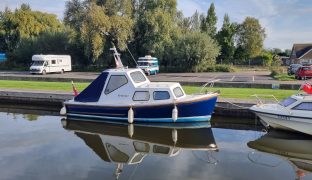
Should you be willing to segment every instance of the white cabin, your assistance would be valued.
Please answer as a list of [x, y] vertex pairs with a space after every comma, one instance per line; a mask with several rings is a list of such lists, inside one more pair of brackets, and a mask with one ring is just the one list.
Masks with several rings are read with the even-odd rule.
[[[171, 103], [186, 96], [184, 91], [179, 83], [169, 82], [150, 82], [146, 76], [141, 69], [108, 69], [101, 74], [98, 79], [95, 80], [93, 85], [91, 84], [88, 88], [90, 87], [90, 90], [86, 89], [85, 96], [83, 95], [84, 91], [71, 102], [72, 103], [86, 102], [98, 104], [114, 105], [118, 106], [125, 105], [155, 104]], [[94, 100], [90, 100], [90, 94], [94, 95]], [[101, 90], [98, 89], [103, 86]], [[102, 78], [101, 76], [107, 76]], [[86, 98], [89, 101], [85, 101]], [[101, 85], [97, 84], [104, 83]], [[95, 92], [100, 91], [102, 92]]]

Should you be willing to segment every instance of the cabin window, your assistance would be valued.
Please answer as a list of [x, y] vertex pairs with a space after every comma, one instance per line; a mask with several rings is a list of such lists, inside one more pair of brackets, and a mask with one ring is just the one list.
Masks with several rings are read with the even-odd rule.
[[154, 153], [167, 154], [169, 153], [170, 149], [169, 147], [160, 146], [156, 145], [153, 146], [153, 151]]
[[134, 142], [133, 143], [134, 147], [137, 152], [145, 152], [146, 153], [150, 151], [150, 147], [148, 143], [144, 143], [136, 141]]
[[155, 91], [153, 94], [154, 101], [155, 100], [163, 100], [170, 99], [170, 95], [168, 91]]
[[279, 104], [285, 107], [286, 107], [292, 104], [297, 101], [296, 99], [289, 97], [289, 98], [282, 100]]
[[146, 81], [146, 79], [144, 75], [139, 71], [134, 72], [130, 73], [131, 78], [132, 78], [135, 83], [138, 83]]
[[108, 83], [104, 92], [106, 93], [104, 94], [108, 94], [114, 91], [119, 88], [128, 83], [128, 82], [127, 78], [123, 75], [112, 75], [112, 77], [111, 75]]
[[312, 111], [312, 103], [308, 102], [305, 102], [301, 103], [293, 108], [295, 110], [303, 110]]
[[136, 91], [133, 96], [133, 101], [148, 101], [150, 99], [150, 95], [148, 91]]
[[52, 66], [54, 64], [56, 64], [56, 60], [52, 60], [51, 62]]
[[126, 154], [122, 152], [112, 145], [108, 143], [106, 143], [106, 146], [110, 157], [112, 161], [117, 162], [126, 162], [130, 159], [129, 158]]
[[184, 94], [181, 88], [179, 87], [177, 87], [173, 89], [174, 94], [176, 97], [180, 97], [184, 95]]

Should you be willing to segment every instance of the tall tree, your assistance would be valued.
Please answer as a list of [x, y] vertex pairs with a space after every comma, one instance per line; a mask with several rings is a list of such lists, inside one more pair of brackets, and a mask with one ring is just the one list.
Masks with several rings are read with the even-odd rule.
[[65, 15], [64, 20], [65, 23], [76, 30], [78, 37], [81, 37], [82, 42], [84, 46], [84, 51], [89, 60], [93, 62], [97, 61], [104, 52], [108, 52], [108, 48], [112, 47], [112, 41], [118, 48], [125, 49], [127, 41], [131, 39], [133, 32], [133, 26], [134, 22], [131, 18], [133, 13], [132, 8], [132, 0], [87, 0], [83, 1], [75, 0], [70, 0], [66, 5]]
[[151, 0], [140, 1], [140, 5], [135, 31], [136, 48], [139, 54], [142, 55], [147, 54], [147, 53], [156, 55], [162, 61], [166, 49], [173, 44], [173, 38], [178, 28], [175, 22], [176, 16], [176, 7], [177, 5], [176, 0], [157, 0], [159, 1]]
[[219, 57], [218, 58], [218, 63], [223, 63], [228, 64], [232, 62], [235, 50], [234, 40], [234, 36], [236, 31], [236, 26], [235, 24], [230, 22], [230, 19], [228, 15], [226, 14], [225, 14], [223, 22], [223, 25], [220, 31], [217, 33], [216, 38], [218, 42], [221, 47], [221, 53]]
[[243, 23], [239, 26], [237, 35], [238, 37], [237, 45], [242, 48], [245, 52], [246, 56], [247, 59], [244, 60], [249, 60], [252, 58], [256, 57], [261, 54], [261, 53], [263, 49], [263, 43], [266, 36], [265, 33], [265, 29], [261, 27], [261, 26], [258, 19], [251, 17], [246, 17], [246, 18]]
[[216, 25], [217, 23], [217, 16], [216, 16], [214, 3], [211, 3], [211, 4], [208, 10], [207, 15], [205, 19], [203, 19], [202, 25], [201, 27], [202, 31], [208, 33], [209, 36], [213, 38], [215, 37], [217, 29]]
[[64, 27], [60, 21], [56, 17], [56, 15], [52, 14], [45, 13], [37, 11], [32, 11], [28, 4], [22, 4], [20, 8], [17, 9], [13, 12], [7, 8], [2, 12], [0, 14], [0, 39], [4, 40], [2, 41], [0, 46], [3, 51], [7, 51], [12, 52], [22, 38], [32, 38], [38, 36], [40, 33], [48, 31], [53, 32], [62, 31]]

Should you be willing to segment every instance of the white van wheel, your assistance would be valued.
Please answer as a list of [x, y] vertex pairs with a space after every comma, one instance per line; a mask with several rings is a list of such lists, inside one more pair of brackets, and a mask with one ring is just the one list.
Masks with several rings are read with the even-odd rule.
[[42, 75], [46, 75], [46, 71], [44, 69], [42, 72]]

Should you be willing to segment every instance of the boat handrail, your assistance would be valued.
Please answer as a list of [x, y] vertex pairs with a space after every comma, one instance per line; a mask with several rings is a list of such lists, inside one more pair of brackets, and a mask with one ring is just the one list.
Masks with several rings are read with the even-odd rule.
[[[255, 94], [250, 96], [255, 97], [256, 97], [256, 98], [261, 105], [265, 104], [261, 101], [260, 97], [271, 97], [275, 100], [276, 104], [280, 104], [280, 101], [272, 94], [267, 95], [269, 94]], [[286, 106], [281, 105], [281, 107], [282, 107], [290, 114], [292, 114], [290, 110], [285, 107]]]
[[277, 103], [281, 102], [275, 97], [275, 96], [271, 94], [272, 95], [264, 94], [253, 94], [255, 95], [251, 95], [251, 96], [256, 98], [258, 101], [259, 102], [261, 103], [259, 104], [265, 104], [262, 102], [260, 97], [272, 97], [276, 102]]
[[209, 87], [209, 88], [213, 88], [214, 87], [214, 83], [220, 81], [220, 79], [216, 79], [209, 81], [204, 84], [200, 87], [199, 94], [201, 94], [205, 87], [209, 84], [210, 84]]

